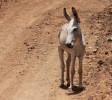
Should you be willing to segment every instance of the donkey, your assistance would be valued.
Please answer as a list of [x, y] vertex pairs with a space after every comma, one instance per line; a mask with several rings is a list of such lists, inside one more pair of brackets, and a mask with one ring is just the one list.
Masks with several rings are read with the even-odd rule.
[[73, 80], [75, 72], [75, 62], [77, 57], [79, 60], [79, 67], [78, 71], [79, 75], [79, 86], [83, 87], [82, 86], [82, 63], [85, 50], [85, 41], [84, 36], [81, 31], [80, 26], [80, 20], [77, 12], [75, 8], [74, 7], [70, 8], [72, 9], [72, 14], [71, 18], [68, 14], [67, 15], [66, 8], [63, 9], [63, 12], [66, 19], [67, 19], [68, 23], [64, 24], [59, 32], [58, 39], [59, 37], [59, 44], [58, 49], [60, 62], [61, 72], [61, 83], [60, 87], [63, 88], [65, 87], [64, 82], [64, 71], [65, 67], [64, 58], [64, 51], [66, 51], [68, 56], [66, 62], [66, 77], [67, 85], [66, 85], [69, 90], [73, 92]]

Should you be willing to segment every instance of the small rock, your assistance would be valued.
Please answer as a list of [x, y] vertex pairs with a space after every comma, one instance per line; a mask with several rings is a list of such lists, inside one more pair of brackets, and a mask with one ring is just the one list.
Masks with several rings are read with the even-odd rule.
[[31, 27], [30, 25], [29, 29], [33, 29], [32, 25]]
[[39, 56], [36, 57], [39, 59]]
[[92, 49], [92, 47], [88, 47], [88, 49]]
[[87, 51], [86, 54], [85, 58], [86, 56], [86, 58], [90, 58], [92, 54], [92, 53]]
[[104, 64], [104, 61], [100, 60], [98, 62], [99, 66], [100, 65]]
[[95, 38], [99, 38], [100, 37], [96, 35]]
[[96, 54], [98, 50], [99, 49], [94, 49], [93, 52], [94, 53]]
[[85, 43], [88, 44], [88, 42]]
[[112, 37], [109, 37], [108, 40], [108, 42], [112, 42]]
[[50, 34], [50, 32], [47, 32], [47, 34]]
[[29, 47], [28, 48], [28, 52], [30, 52], [34, 49], [36, 48], [33, 46]]
[[109, 53], [106, 51], [105, 54], [106, 55]]
[[36, 24], [36, 26], [39, 26], [39, 24]]
[[86, 51], [86, 56], [89, 56], [90, 54], [90, 52]]
[[30, 45], [26, 42], [23, 43], [27, 46], [28, 46]]
[[45, 22], [45, 25], [50, 25], [50, 23], [49, 22]]
[[86, 85], [89, 85], [89, 82], [88, 81], [84, 81], [85, 86]]
[[98, 45], [97, 47], [96, 45], [97, 51], [99, 49]]
[[91, 34], [93, 35], [93, 31]]
[[23, 72], [19, 72], [20, 75], [24, 75], [24, 73]]
[[31, 47], [29, 48], [31, 49], [35, 49], [35, 47], [33, 46]]
[[49, 15], [51, 15], [51, 13], [46, 13]]
[[51, 44], [53, 44], [52, 40], [50, 43]]

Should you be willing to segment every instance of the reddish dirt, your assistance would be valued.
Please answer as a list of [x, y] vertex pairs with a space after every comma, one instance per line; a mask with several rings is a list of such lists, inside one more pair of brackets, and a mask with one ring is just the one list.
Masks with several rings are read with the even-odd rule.
[[[57, 1], [49, 0], [16, 0], [16, 2], [12, 1], [8, 2], [9, 3], [4, 4], [0, 10], [0, 70], [0, 100], [111, 100], [112, 96], [112, 43], [110, 38], [112, 37], [112, 5], [110, 5], [112, 2], [111, 0], [81, 0], [73, 1], [67, 0], [69, 1], [61, 0]], [[62, 24], [66, 22], [65, 18], [63, 16], [63, 8], [66, 7], [70, 13], [71, 6], [77, 7], [78, 12], [81, 20], [81, 24], [82, 30], [85, 34], [87, 46], [86, 47], [86, 54], [84, 59], [83, 68], [83, 82], [85, 89], [76, 93], [72, 95], [66, 94], [67, 90], [60, 89], [59, 86], [60, 71], [59, 64], [57, 47], [58, 45], [58, 31]], [[74, 84], [77, 85], [78, 81], [78, 75], [76, 72], [74, 80]]]

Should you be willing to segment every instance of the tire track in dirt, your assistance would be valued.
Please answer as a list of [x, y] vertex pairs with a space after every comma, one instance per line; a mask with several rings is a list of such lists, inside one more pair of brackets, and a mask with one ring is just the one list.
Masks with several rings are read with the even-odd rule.
[[[34, 21], [39, 19], [40, 17], [42, 19], [44, 13], [45, 13], [56, 6], [57, 6], [64, 1], [61, 1], [56, 3], [53, 1], [46, 2], [39, 3], [39, 5], [37, 6], [34, 1], [33, 3], [35, 3], [27, 7], [32, 10], [27, 10], [25, 14], [27, 15], [23, 15], [25, 11], [20, 12], [25, 7], [20, 8], [20, 11], [17, 9], [20, 13], [19, 15], [19, 12], [17, 16], [16, 19], [14, 15], [10, 17], [11, 19], [7, 22], [3, 23], [2, 28], [1, 26], [1, 31], [0, 33], [2, 33], [4, 34], [3, 39], [0, 40], [2, 41], [5, 40], [1, 44], [0, 46], [4, 49], [2, 49], [1, 58], [0, 63], [1, 61], [1, 69], [2, 73], [0, 73], [1, 75], [1, 81], [0, 86], [3, 86], [0, 91], [1, 94], [0, 99], [5, 100], [12, 100], [13, 98], [13, 96], [16, 92], [18, 88], [19, 90], [19, 84], [21, 84], [21, 81], [22, 83], [25, 77], [24, 74], [25, 72], [26, 74], [26, 70], [31, 70], [27, 67], [33, 66], [33, 63], [32, 65], [30, 64], [28, 65], [25, 61], [24, 57], [25, 49], [22, 43], [23, 43], [24, 39], [28, 37], [28, 34], [25, 28], [26, 28], [31, 25]], [[52, 3], [52, 6], [49, 6], [48, 8], [49, 3]], [[43, 8], [48, 7], [45, 9]], [[6, 59], [5, 60], [5, 61], [2, 60]], [[2, 77], [3, 75], [4, 79]], [[35, 7], [33, 6], [36, 5]], [[24, 31], [26, 32], [21, 32]], [[23, 76], [24, 76], [24, 77], [20, 77]], [[40, 8], [39, 6], [40, 4]], [[41, 9], [41, 13], [40, 11]], [[25, 6], [26, 8], [26, 5]], [[15, 38], [16, 37], [18, 38]], [[23, 72], [23, 75], [22, 74]]]

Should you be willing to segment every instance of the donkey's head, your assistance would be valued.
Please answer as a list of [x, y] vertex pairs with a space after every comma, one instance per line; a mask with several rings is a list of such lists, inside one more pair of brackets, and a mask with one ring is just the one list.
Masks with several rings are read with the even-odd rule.
[[64, 10], [64, 15], [65, 17], [68, 21], [67, 33], [68, 33], [66, 40], [66, 46], [70, 48], [73, 48], [75, 39], [77, 35], [79, 27], [80, 20], [78, 16], [78, 14], [75, 8], [73, 6], [72, 8], [72, 12], [73, 16], [71, 17], [67, 14], [66, 9], [65, 7]]

